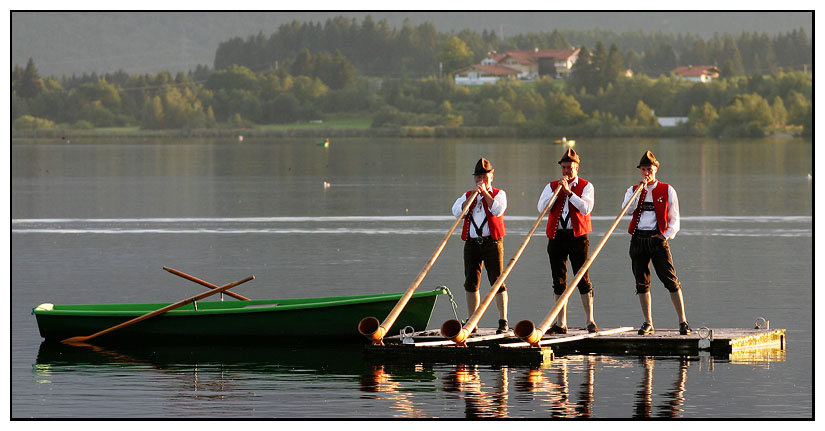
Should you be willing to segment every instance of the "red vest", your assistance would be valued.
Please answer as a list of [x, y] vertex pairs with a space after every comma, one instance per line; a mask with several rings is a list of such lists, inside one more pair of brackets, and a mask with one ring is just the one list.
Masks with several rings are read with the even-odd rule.
[[[576, 237], [584, 235], [592, 231], [592, 226], [590, 214], [584, 215], [572, 204], [568, 204], [568, 214], [570, 218], [574, 235]], [[565, 199], [560, 194], [550, 211], [546, 232], [548, 238], [553, 239], [558, 228], [559, 221], [563, 208]], [[579, 177], [577, 185], [571, 188], [574, 194], [580, 197], [585, 187], [589, 182]], [[551, 187], [554, 191], [557, 188], [559, 181], [551, 182]]]
[[[669, 185], [660, 181], [652, 191], [654, 208], [656, 216], [659, 231], [663, 236], [668, 227], [668, 222], [667, 217], [669, 205], [668, 192]], [[632, 234], [635, 232], [641, 210], [642, 202], [641, 195], [639, 201], [628, 228], [628, 233]], [[633, 187], [634, 193], [639, 185]], [[645, 194], [644, 190], [641, 194]]]
[[[482, 199], [483, 208], [486, 214], [490, 235], [494, 239], [502, 239], [506, 234], [504, 222], [504, 216], [503, 212], [500, 216], [493, 216], [484, 199]], [[465, 216], [461, 237], [465, 241], [469, 239], [470, 219], [472, 216], [473, 208], [470, 208]], [[493, 188], [491, 195], [495, 197], [501, 189]], [[473, 191], [468, 191], [464, 197], [468, 199], [472, 195]]]

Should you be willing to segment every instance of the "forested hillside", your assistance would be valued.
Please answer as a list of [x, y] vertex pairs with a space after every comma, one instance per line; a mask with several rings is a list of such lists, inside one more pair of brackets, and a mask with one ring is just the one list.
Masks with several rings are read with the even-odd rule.
[[[698, 135], [762, 136], [774, 132], [812, 133], [812, 41], [802, 27], [774, 35], [751, 33], [716, 35], [708, 38], [660, 33], [617, 33], [599, 30], [561, 31], [521, 34], [502, 38], [493, 31], [439, 32], [432, 23], [412, 24], [408, 19], [398, 29], [366, 15], [361, 21], [341, 16], [329, 19], [324, 23], [291, 21], [268, 36], [261, 33], [221, 41], [216, 51], [214, 67], [200, 65], [191, 71], [131, 74], [124, 71], [66, 77], [42, 76], [33, 57], [24, 65], [15, 65], [12, 72], [12, 129], [86, 129], [110, 127], [137, 127], [148, 130], [181, 129], [257, 128], [265, 125], [314, 123], [346, 116], [360, 116], [375, 129], [399, 129], [404, 134], [498, 135], [507, 134], [530, 136], [573, 134], [581, 136]], [[487, 52], [534, 48], [564, 48], [573, 46], [582, 50], [568, 80], [555, 80], [545, 75], [532, 83], [501, 79], [498, 84], [475, 87], [456, 86], [449, 71], [477, 62]], [[687, 82], [669, 74], [674, 67], [689, 64], [717, 65], [722, 75], [710, 83]], [[661, 129], [656, 117], [687, 117], [691, 120], [679, 128]]]
[[[587, 31], [599, 29], [605, 32], [646, 34], [659, 32], [672, 35], [694, 35], [708, 40], [716, 35], [766, 34], [770, 37], [802, 28], [809, 36], [813, 34], [812, 12], [750, 12], [746, 11], [662, 12], [464, 12], [460, 11], [396, 12], [239, 12], [116, 12], [47, 11], [43, 12], [11, 12], [11, 64], [24, 65], [29, 58], [34, 58], [43, 76], [53, 76], [112, 73], [121, 70], [131, 74], [188, 71], [194, 70], [199, 65], [214, 67], [215, 53], [220, 43], [238, 37], [245, 39], [260, 33], [269, 38], [282, 25], [295, 21], [322, 24], [340, 15], [361, 22], [368, 14], [376, 22], [387, 21], [389, 27], [399, 29], [407, 19], [413, 27], [430, 22], [439, 33], [457, 33], [466, 29], [476, 33], [495, 32], [499, 37], [510, 38], [520, 34], [549, 33], [553, 31]], [[572, 44], [592, 46], [596, 40], [567, 37]], [[620, 44], [623, 50], [631, 49], [640, 52], [644, 47]]]
[[[217, 70], [234, 64], [245, 66], [255, 71], [265, 70], [295, 59], [302, 52], [339, 52], [353, 63], [360, 73], [367, 76], [418, 77], [445, 73], [478, 62], [489, 52], [504, 52], [512, 50], [559, 49], [588, 46], [593, 48], [600, 43], [617, 45], [624, 65], [633, 72], [654, 76], [664, 74], [681, 65], [718, 65], [728, 76], [749, 73], [772, 73], [780, 68], [798, 70], [812, 67], [812, 42], [807, 33], [801, 28], [777, 35], [743, 33], [739, 35], [715, 35], [709, 38], [692, 35], [632, 32], [618, 34], [612, 31], [595, 30], [577, 31], [560, 31], [520, 34], [502, 39], [493, 31], [463, 30], [457, 33], [440, 33], [430, 22], [415, 26], [406, 20], [400, 29], [390, 27], [386, 21], [376, 21], [368, 15], [362, 22], [340, 16], [321, 23], [295, 21], [282, 25], [270, 36], [260, 33], [243, 38], [235, 38], [221, 43], [217, 50], [214, 66]], [[460, 40], [460, 48], [445, 52], [444, 43], [454, 36]], [[459, 62], [454, 61], [459, 51], [462, 58]], [[445, 71], [438, 65], [451, 64]]]

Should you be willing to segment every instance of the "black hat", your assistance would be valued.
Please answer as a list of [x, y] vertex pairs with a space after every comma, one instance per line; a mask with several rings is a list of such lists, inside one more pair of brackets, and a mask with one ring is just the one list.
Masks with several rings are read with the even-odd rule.
[[658, 167], [660, 164], [652, 152], [648, 150], [642, 157], [638, 166], [636, 167], [639, 168], [646, 165], [650, 167], [650, 165]]
[[569, 162], [567, 161], [574, 162], [580, 165], [580, 161], [579, 157], [576, 152], [572, 148], [568, 148], [567, 150], [561, 159], [558, 163], [560, 164], [563, 162]]
[[492, 165], [486, 158], [481, 158], [477, 163], [473, 175], [481, 175], [495, 171]]

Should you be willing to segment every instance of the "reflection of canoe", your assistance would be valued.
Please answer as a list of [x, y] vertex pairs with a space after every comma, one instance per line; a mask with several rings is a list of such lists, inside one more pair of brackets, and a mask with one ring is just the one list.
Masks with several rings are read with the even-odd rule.
[[[415, 382], [433, 382], [438, 379], [431, 363], [416, 362], [377, 364], [365, 361], [363, 344], [331, 344], [319, 339], [315, 344], [285, 345], [250, 344], [242, 345], [166, 345], [100, 346], [91, 345], [81, 347], [51, 342], [41, 343], [33, 369], [35, 373], [46, 376], [56, 372], [82, 373], [91, 370], [100, 375], [112, 374], [118, 376], [136, 371], [145, 376], [147, 371], [163, 377], [165, 387], [180, 385], [181, 389], [190, 391], [199, 385], [211, 388], [209, 384], [216, 374], [222, 376], [224, 371], [243, 372], [249, 379], [287, 379], [294, 382], [305, 380], [314, 382], [324, 378], [356, 382], [360, 391], [373, 392], [391, 389], [398, 381]], [[215, 373], [216, 368], [222, 372]]]
[[[94, 339], [95, 344], [125, 344], [146, 342], [157, 343], [171, 342], [180, 343], [239, 343], [319, 342], [341, 342], [366, 341], [357, 331], [359, 320], [369, 316], [385, 317], [396, 304], [403, 293], [391, 293], [355, 296], [239, 301], [199, 301], [196, 306], [190, 304], [99, 337]], [[43, 304], [33, 309], [41, 335], [48, 341], [58, 341], [78, 335], [90, 335], [170, 304], [164, 303], [146, 304], [112, 304], [66, 305]], [[445, 286], [432, 291], [415, 293], [389, 332], [397, 332], [406, 325], [421, 330], [426, 329], [432, 314], [437, 297], [448, 292]]]

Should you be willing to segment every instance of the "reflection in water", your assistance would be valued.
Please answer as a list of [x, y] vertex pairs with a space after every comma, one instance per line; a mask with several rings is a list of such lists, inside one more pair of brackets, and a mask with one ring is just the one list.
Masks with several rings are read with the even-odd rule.
[[580, 402], [576, 405], [575, 409], [578, 417], [590, 418], [592, 414], [592, 405], [595, 400], [594, 393], [596, 358], [592, 355], [586, 355], [584, 358], [584, 362], [585, 368], [582, 381], [580, 385], [579, 398]]
[[[86, 376], [109, 381], [107, 386], [92, 394], [93, 400], [84, 402], [78, 396], [73, 402], [86, 408], [73, 414], [82, 417], [96, 417], [87, 410], [100, 397], [117, 396], [127, 388], [128, 397], [141, 400], [129, 409], [109, 412], [109, 416], [139, 417], [143, 416], [230, 417], [248, 416], [261, 409], [263, 398], [260, 393], [296, 375], [306, 374], [317, 378], [326, 375], [356, 375], [363, 366], [360, 348], [341, 346], [328, 347], [306, 346], [278, 347], [255, 346], [146, 346], [113, 348], [92, 345], [70, 346], [59, 343], [42, 342], [33, 369], [39, 383], [54, 385], [55, 375], [64, 380], [66, 375]], [[302, 415], [302, 412], [292, 412], [286, 416]]]
[[[543, 368], [526, 370], [521, 381], [517, 385], [517, 390], [524, 392], [535, 394], [550, 413], [550, 417], [559, 418], [590, 417], [592, 404], [594, 400], [595, 356], [572, 356], [556, 358], [547, 368]], [[570, 381], [571, 369], [575, 369], [580, 362], [584, 366], [581, 385], [579, 386], [578, 397], [579, 401], [573, 401], [570, 394]], [[545, 371], [555, 375], [554, 379], [545, 376]]]
[[504, 418], [508, 417], [509, 368], [505, 366], [494, 368], [492, 373], [497, 383], [489, 390], [484, 390], [487, 388], [482, 381], [478, 365], [456, 365], [454, 371], [447, 375], [443, 387], [444, 392], [456, 392], [463, 393], [465, 404], [465, 418]]
[[644, 370], [643, 378], [638, 387], [635, 399], [633, 417], [636, 418], [647, 418], [651, 417], [651, 412], [653, 385], [653, 375], [654, 361], [652, 357], [643, 357], [639, 358]]
[[684, 393], [688, 367], [690, 363], [686, 356], [679, 359], [679, 371], [677, 377], [672, 385], [672, 390], [663, 394], [666, 398], [666, 402], [658, 408], [658, 416], [663, 417], [669, 417], [673, 418], [680, 417], [684, 414], [683, 408], [685, 401]]
[[[401, 383], [394, 380], [392, 376], [386, 371], [384, 365], [373, 365], [369, 371], [363, 374], [360, 383], [360, 390], [364, 392], [373, 393], [384, 393], [383, 399], [392, 401], [392, 407], [396, 412], [393, 416], [408, 418], [423, 418], [428, 416], [423, 411], [417, 408], [413, 398], [413, 393], [403, 389]], [[424, 371], [420, 365], [416, 365], [416, 372]], [[368, 397], [361, 398], [377, 399], [375, 395]]]
[[[661, 417], [678, 418], [683, 416], [684, 412], [683, 408], [685, 401], [685, 386], [687, 378], [687, 372], [690, 362], [689, 357], [683, 356], [678, 359], [679, 363], [677, 375], [670, 388], [672, 389], [662, 394], [665, 399], [663, 403], [657, 406], [656, 417]], [[653, 395], [654, 390], [653, 381], [653, 375], [655, 359], [649, 356], [639, 357], [640, 362], [644, 369], [644, 373], [643, 378], [638, 387], [635, 400], [633, 418], [648, 418], [652, 417]]]
[[[115, 349], [92, 346], [79, 348], [43, 343], [33, 369], [38, 384], [52, 387], [69, 375], [88, 376], [90, 372], [113, 380], [114, 386], [129, 386], [130, 394], [143, 393], [158, 398], [149, 412], [184, 413], [191, 417], [259, 415], [268, 390], [282, 391], [286, 382], [294, 382], [296, 388], [304, 388], [307, 381], [345, 382], [359, 391], [361, 400], [370, 400], [368, 413], [407, 418], [447, 417], [460, 411], [465, 418], [547, 417], [556, 418], [628, 417], [637, 418], [684, 418], [692, 407], [686, 395], [687, 378], [693, 361], [697, 362], [694, 379], [701, 382], [703, 373], [714, 372], [714, 360], [732, 364], [746, 360], [749, 365], [770, 366], [764, 360], [784, 360], [784, 352], [751, 353], [717, 359], [706, 355], [677, 357], [577, 355], [562, 356], [537, 368], [528, 367], [475, 365], [389, 364], [364, 364], [361, 348], [278, 347], [236, 348], [185, 348]], [[310, 416], [322, 406], [309, 404], [306, 411], [291, 413]], [[641, 374], [628, 381], [625, 370], [640, 370]], [[635, 395], [616, 398], [616, 393]], [[594, 412], [597, 401], [601, 407], [599, 412]]]

